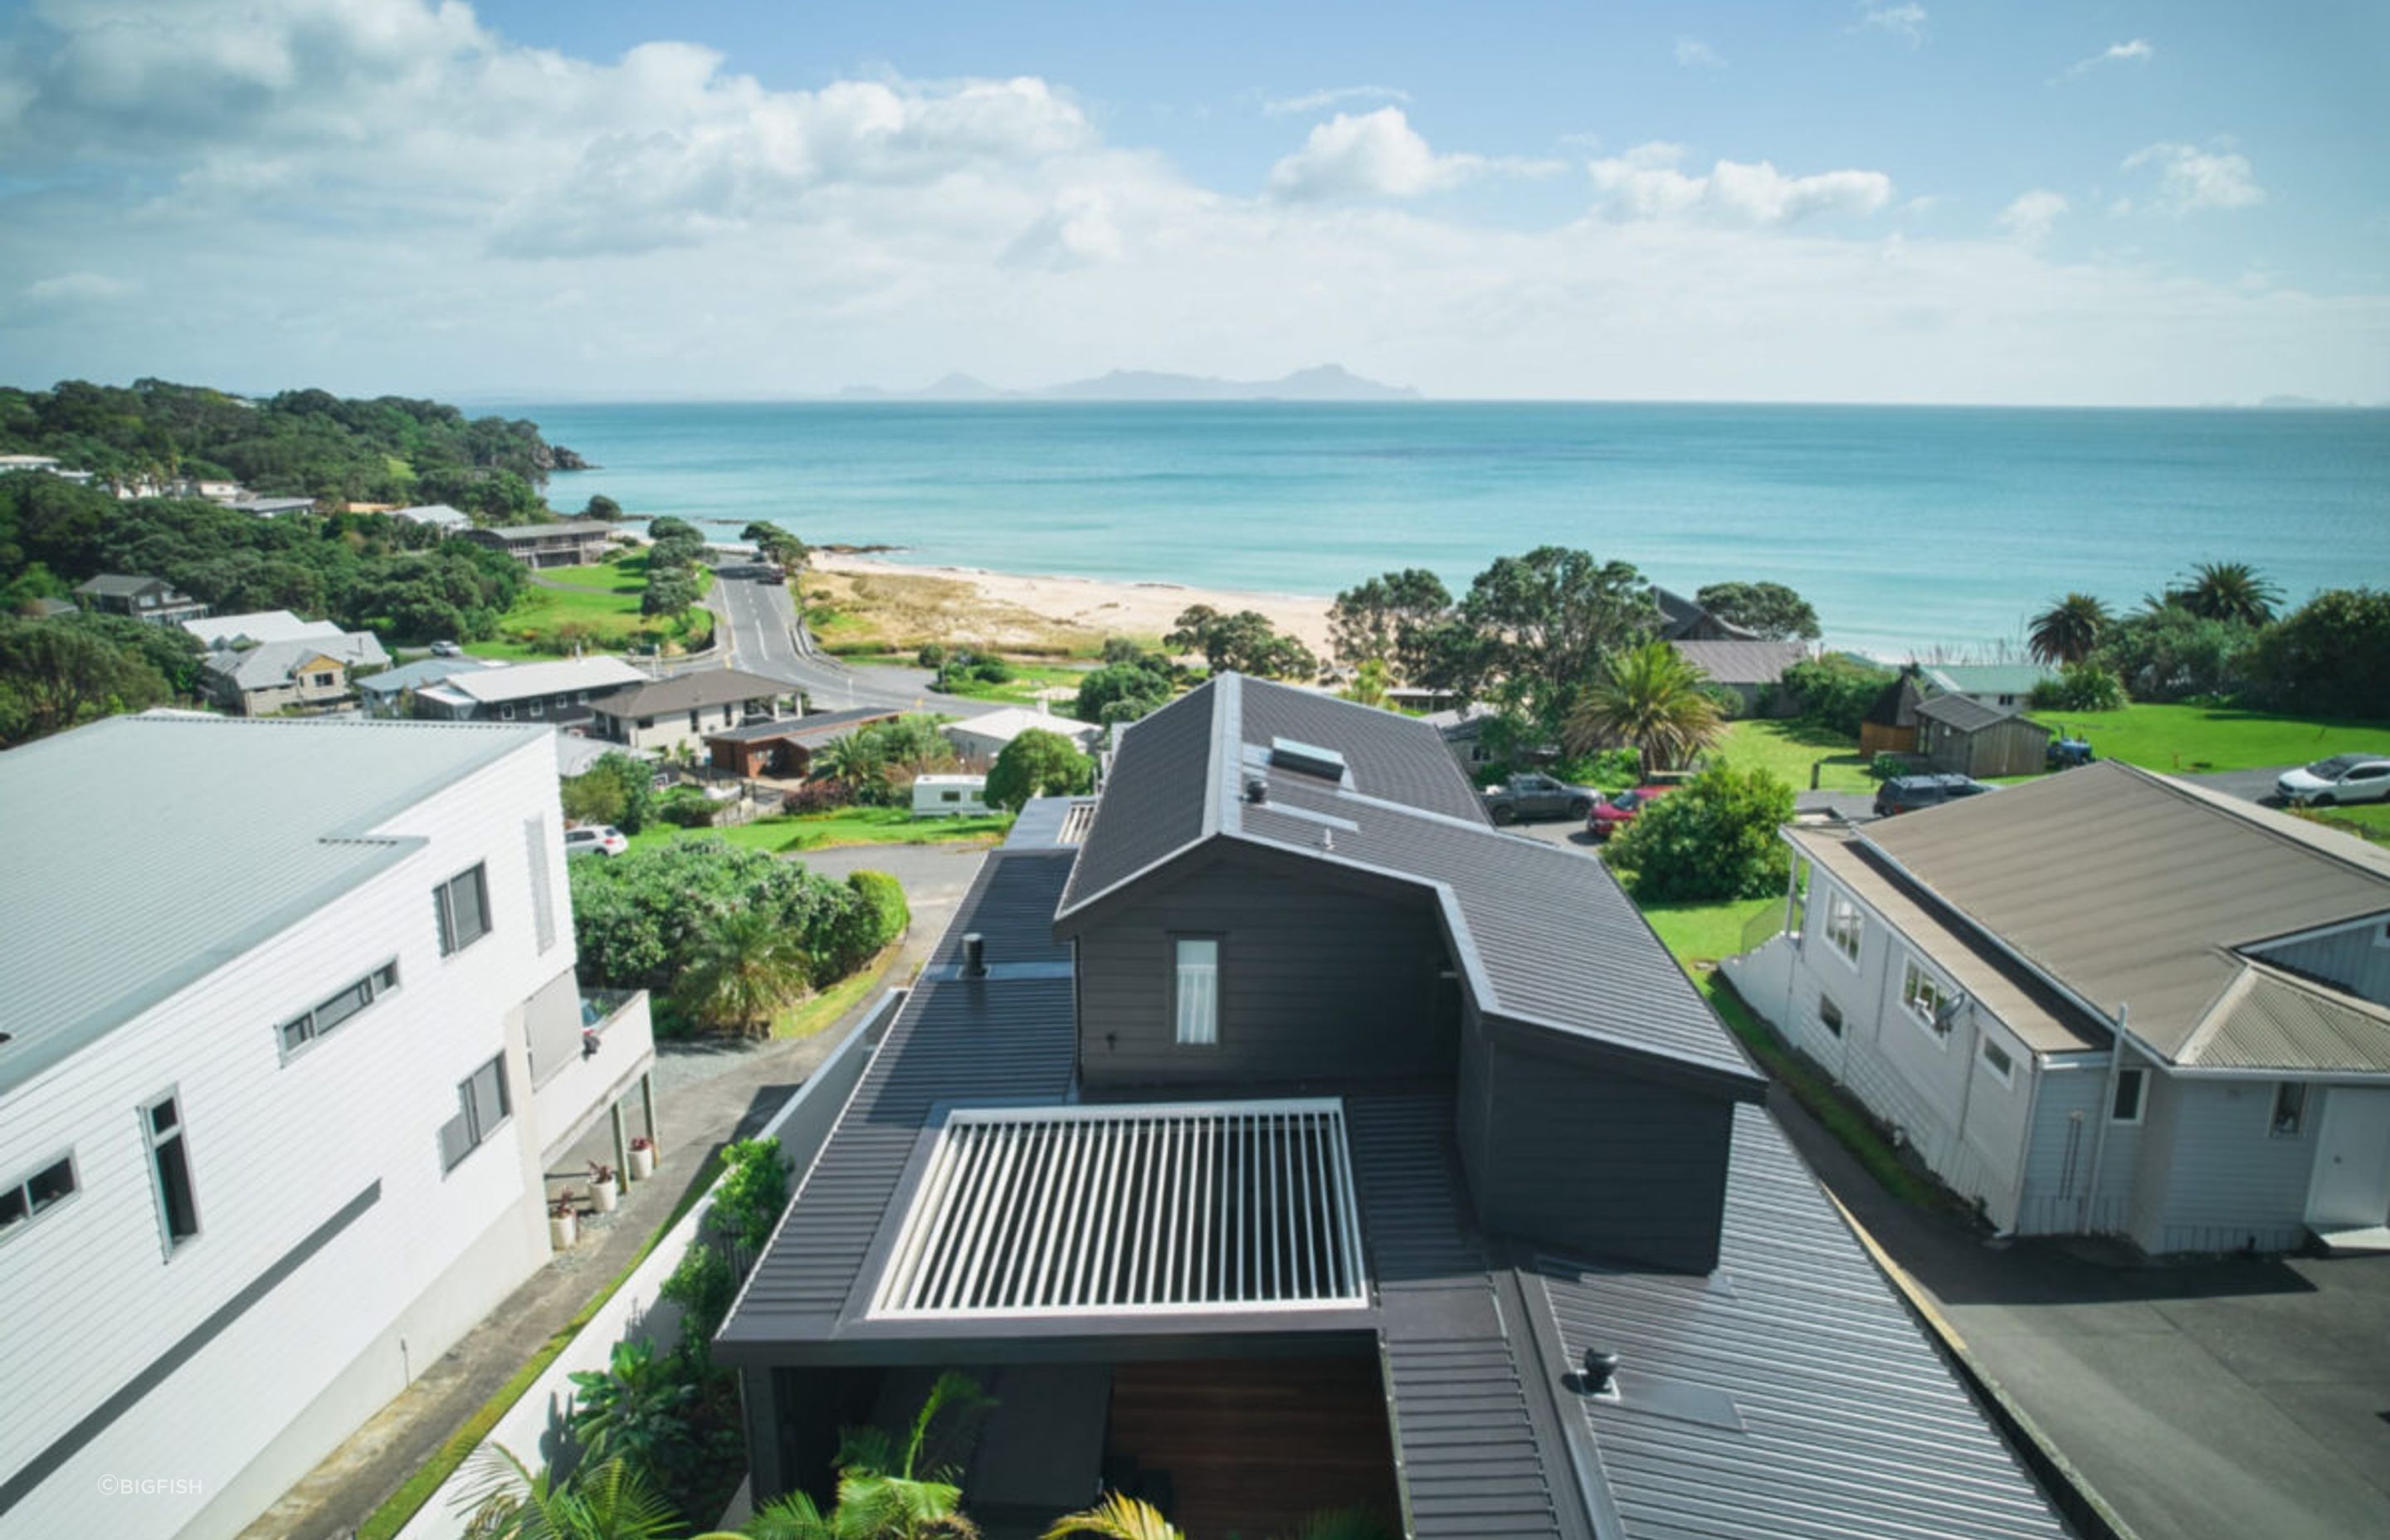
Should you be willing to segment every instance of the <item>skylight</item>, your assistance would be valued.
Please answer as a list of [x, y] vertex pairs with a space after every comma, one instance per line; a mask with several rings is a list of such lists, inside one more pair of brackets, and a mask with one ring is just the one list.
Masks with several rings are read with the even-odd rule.
[[952, 1113], [940, 1136], [875, 1300], [874, 1315], [899, 1317], [1364, 1307], [1368, 1296], [1341, 1101], [1301, 1100], [970, 1110]]

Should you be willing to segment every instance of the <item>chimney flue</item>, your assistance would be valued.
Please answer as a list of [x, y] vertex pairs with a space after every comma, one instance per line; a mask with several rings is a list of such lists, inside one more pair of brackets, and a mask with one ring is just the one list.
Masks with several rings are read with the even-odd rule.
[[987, 973], [984, 953], [984, 938], [980, 932], [969, 932], [963, 936], [963, 956], [962, 976], [969, 978], [984, 978]]
[[1577, 1378], [1580, 1393], [1598, 1396], [1615, 1393], [1614, 1380], [1620, 1365], [1620, 1356], [1614, 1352], [1588, 1349], [1585, 1354], [1582, 1367]]
[[1259, 805], [1267, 802], [1268, 783], [1265, 777], [1255, 776], [1247, 777], [1244, 783], [1244, 799], [1248, 803]]

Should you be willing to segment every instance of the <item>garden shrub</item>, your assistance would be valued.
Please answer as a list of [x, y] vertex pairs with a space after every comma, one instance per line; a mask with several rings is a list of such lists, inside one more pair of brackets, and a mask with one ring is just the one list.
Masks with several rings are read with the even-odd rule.
[[710, 1362], [710, 1341], [726, 1316], [739, 1283], [723, 1253], [700, 1237], [692, 1243], [676, 1267], [659, 1290], [660, 1297], [675, 1304], [682, 1312], [680, 1329], [681, 1351], [700, 1362]]
[[1837, 653], [1792, 664], [1782, 671], [1782, 684], [1800, 703], [1800, 719], [1806, 725], [1847, 738], [1857, 738], [1867, 710], [1896, 676], [1892, 671], [1871, 667]]
[[683, 786], [675, 788], [659, 799], [656, 810], [658, 815], [667, 822], [682, 828], [707, 828], [713, 825], [721, 807], [700, 788]]
[[1638, 902], [1713, 902], [1763, 896], [1784, 888], [1791, 856], [1778, 831], [1794, 816], [1794, 789], [1767, 771], [1723, 765], [1702, 772], [1683, 787], [1648, 806], [1604, 847], [1604, 855]]
[[789, 1178], [777, 1137], [735, 1141], [723, 1151], [724, 1171], [715, 1185], [713, 1204], [707, 1221], [715, 1232], [731, 1239], [750, 1253], [760, 1252], [790, 1200]]
[[1901, 753], [1881, 752], [1873, 757], [1865, 773], [1871, 778], [1880, 781], [1908, 774], [1910, 765], [1909, 757]]
[[850, 873], [846, 884], [857, 896], [870, 917], [871, 953], [875, 953], [901, 938], [909, 927], [909, 908], [901, 881], [888, 873], [865, 869]]
[[2120, 710], [2128, 702], [2124, 684], [2114, 673], [2089, 661], [2065, 664], [2057, 677], [2037, 681], [2029, 696], [2029, 706], [2041, 711], [2100, 712]]

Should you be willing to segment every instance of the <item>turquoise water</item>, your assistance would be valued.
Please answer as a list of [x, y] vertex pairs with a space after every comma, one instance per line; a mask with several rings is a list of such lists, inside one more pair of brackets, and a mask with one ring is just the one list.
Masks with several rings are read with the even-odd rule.
[[1569, 404], [512, 404], [603, 469], [556, 477], [548, 494], [560, 509], [604, 492], [634, 512], [784, 524], [809, 541], [900, 545], [899, 560], [1323, 595], [1390, 567], [1428, 566], [1458, 588], [1492, 557], [1556, 542], [1633, 562], [1653, 580], [1685, 592], [1724, 579], [1783, 581], [1813, 600], [1833, 643], [1895, 656], [1931, 648], [1983, 649], [2019, 636], [2025, 615], [2066, 590], [2088, 590], [2127, 607], [2203, 559], [2253, 562], [2297, 601], [2321, 586], [2390, 584], [2390, 412], [1979, 409]]

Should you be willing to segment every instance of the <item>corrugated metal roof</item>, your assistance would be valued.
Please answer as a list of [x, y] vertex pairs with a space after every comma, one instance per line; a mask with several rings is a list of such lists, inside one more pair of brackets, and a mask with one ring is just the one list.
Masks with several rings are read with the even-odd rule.
[[1728, 685], [1758, 685], [1778, 683], [1786, 668], [1807, 660], [1810, 653], [1806, 644], [1797, 641], [1682, 640], [1672, 644], [1680, 656], [1703, 671], [1713, 682]]
[[1954, 694], [2028, 695], [2037, 684], [2056, 677], [2056, 670], [2034, 663], [1956, 664], [1924, 666], [1921, 674], [1925, 680], [1943, 692]]
[[[1946, 917], [1935, 905], [1872, 860], [1847, 832], [1813, 828], [1789, 829], [1786, 836], [1798, 853], [1817, 864], [1908, 940], [1966, 993], [2036, 1051], [2055, 1053], [2103, 1048], [2113, 1035], [2024, 968]], [[1824, 918], [1813, 892], [1810, 902], [1810, 930], [1820, 932]], [[1826, 945], [1821, 934], [1813, 934], [1812, 944]]]
[[1569, 1362], [1546, 1368], [1565, 1371], [1591, 1349], [1619, 1354], [1618, 1399], [1574, 1398], [1598, 1440], [1600, 1466], [1628, 1540], [1745, 1535], [1753, 1540], [1849, 1540], [1856, 1536], [1910, 1536], [1920, 1540], [2054, 1540], [2069, 1532], [1761, 1108], [1737, 1109], [1719, 1269], [1706, 1277], [1571, 1267], [1547, 1258], [1537, 1268]]
[[[725, 741], [747, 743], [787, 740], [793, 741], [841, 736], [866, 724], [894, 719], [900, 712], [878, 708], [856, 708], [744, 725], [704, 734], [706, 742]], [[606, 705], [617, 714], [637, 714], [622, 712], [610, 699]]]
[[[1600, 861], [1496, 829], [1436, 731], [1421, 721], [1317, 694], [1227, 674], [1137, 726], [1128, 743], [1171, 718], [1137, 760], [1124, 746], [1061, 908], [1064, 917], [1209, 835], [1372, 872], [1415, 885], [1442, 907], [1467, 983], [1482, 1009], [1696, 1069], [1751, 1097], [1765, 1084]], [[1320, 745], [1343, 755], [1349, 773], [1336, 784], [1273, 763], [1269, 746], [1279, 738]], [[1266, 785], [1264, 802], [1243, 801], [1247, 781]]]
[[469, 657], [455, 658], [425, 658], [356, 681], [356, 688], [366, 695], [393, 695], [405, 689], [418, 689], [445, 680], [459, 674], [473, 673], [508, 666], [500, 661]]
[[370, 665], [387, 661], [389, 656], [372, 633], [341, 634], [335, 630], [329, 636], [263, 643], [242, 650], [212, 652], [205, 661], [205, 672], [230, 680], [244, 689], [258, 689], [286, 683], [296, 669], [319, 657], [329, 658], [347, 666]]
[[646, 682], [648, 676], [623, 660], [610, 656], [596, 656], [513, 665], [508, 668], [453, 675], [439, 687], [487, 705], [559, 693], [605, 690]]
[[14, 1036], [0, 1051], [0, 1092], [5, 1092], [319, 909], [417, 847], [416, 837], [380, 832], [409, 806], [510, 752], [546, 743], [546, 728], [429, 723], [223, 718], [182, 713], [113, 718], [0, 754], [0, 1029]]
[[340, 626], [331, 621], [303, 621], [288, 610], [201, 618], [179, 622], [181, 628], [210, 650], [220, 650], [245, 644], [262, 644], [294, 640], [336, 638], [344, 635]]
[[2310, 982], [2284, 970], [2251, 962], [2178, 1056], [2178, 1063], [2210, 1069], [2285, 1070], [2390, 1074], [2390, 1009]]
[[598, 713], [635, 718], [734, 703], [750, 699], [768, 699], [791, 693], [791, 687], [776, 680], [733, 669], [711, 669], [684, 674], [616, 691], [592, 705]]
[[2022, 715], [2018, 708], [1988, 705], [1961, 695], [1942, 695], [1924, 701], [1916, 708], [1917, 717], [1945, 724], [1962, 733], [1972, 733]]
[[2390, 911], [2390, 861], [2353, 838], [2311, 828], [2269, 810], [2204, 795], [2173, 781], [2115, 762], [2102, 762], [2011, 789], [1999, 797], [1972, 798], [1866, 827], [1857, 837], [1887, 855], [1941, 903], [2004, 943], [2079, 996], [2106, 1011], [2126, 1007], [2134, 1035], [2169, 1059], [2178, 1054], [2246, 965], [2233, 948]]

